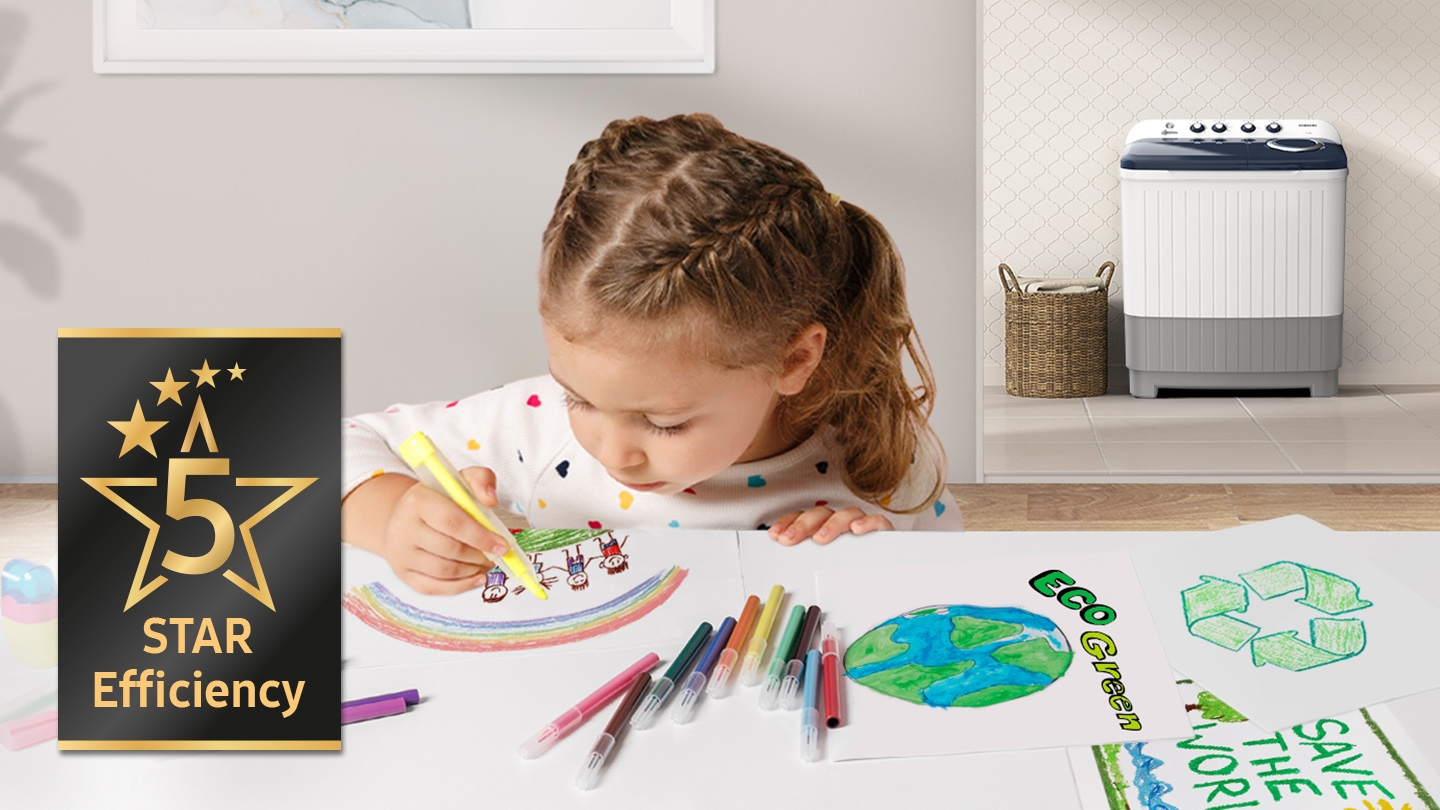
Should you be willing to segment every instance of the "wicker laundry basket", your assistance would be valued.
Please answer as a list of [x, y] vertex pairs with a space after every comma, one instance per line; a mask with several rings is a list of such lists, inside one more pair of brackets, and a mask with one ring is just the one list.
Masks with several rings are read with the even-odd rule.
[[1108, 261], [1101, 265], [1095, 276], [1103, 281], [1097, 290], [1073, 293], [1025, 292], [1010, 267], [1002, 262], [998, 268], [1001, 282], [1005, 289], [1005, 381], [1007, 393], [1016, 396], [1043, 398], [1069, 398], [1099, 396], [1107, 391], [1108, 325], [1108, 290], [1116, 265]]

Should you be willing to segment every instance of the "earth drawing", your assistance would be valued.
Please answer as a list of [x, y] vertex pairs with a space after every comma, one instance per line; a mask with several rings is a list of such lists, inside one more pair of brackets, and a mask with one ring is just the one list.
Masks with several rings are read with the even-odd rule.
[[1066, 637], [1050, 619], [1020, 608], [965, 605], [945, 605], [920, 608], [883, 622], [851, 643], [845, 653], [846, 674], [854, 681], [883, 694], [917, 704], [942, 707], [984, 707], [1012, 700], [1046, 689], [1067, 671], [1074, 654]]

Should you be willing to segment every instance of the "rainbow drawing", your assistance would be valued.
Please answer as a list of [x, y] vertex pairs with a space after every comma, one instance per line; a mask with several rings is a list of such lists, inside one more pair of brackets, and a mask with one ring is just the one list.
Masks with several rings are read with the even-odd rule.
[[567, 644], [607, 634], [638, 620], [666, 602], [688, 575], [688, 570], [673, 565], [669, 570], [658, 573], [624, 594], [601, 605], [574, 613], [517, 621], [476, 621], [447, 616], [422, 609], [405, 602], [379, 582], [353, 587], [342, 597], [345, 609], [365, 624], [386, 635], [416, 646], [453, 651], [480, 652], [530, 649]]

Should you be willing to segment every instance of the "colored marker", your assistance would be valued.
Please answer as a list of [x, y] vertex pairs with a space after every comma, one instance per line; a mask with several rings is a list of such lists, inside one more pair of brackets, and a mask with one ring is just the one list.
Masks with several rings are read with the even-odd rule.
[[48, 709], [37, 713], [0, 723], [0, 747], [13, 751], [19, 750], [49, 740], [54, 740], [58, 735], [58, 714], [56, 709]]
[[623, 693], [641, 673], [648, 672], [660, 659], [654, 652], [646, 655], [554, 720], [519, 748], [519, 755], [523, 758], [534, 758], [548, 750], [556, 741], [570, 732], [590, 716]]
[[765, 685], [759, 700], [760, 707], [765, 711], [773, 710], [777, 707], [787, 662], [793, 652], [806, 616], [805, 605], [795, 605], [792, 609], [768, 672]]
[[403, 697], [394, 697], [349, 707], [341, 707], [341, 726], [366, 720], [396, 715], [405, 713], [407, 704]]
[[761, 667], [770, 631], [783, 599], [784, 588], [778, 584], [773, 586], [758, 620], [743, 663], [740, 679], [742, 685], [749, 687], [759, 684], [761, 680]]
[[498, 517], [476, 497], [453, 467], [438, 450], [426, 434], [419, 430], [399, 446], [400, 455], [422, 481], [430, 488], [448, 497], [484, 528], [506, 540], [510, 547], [499, 562], [532, 593], [539, 599], [548, 600], [548, 594], [536, 580], [513, 536]]
[[597, 784], [600, 771], [603, 767], [609, 754], [651, 681], [650, 673], [641, 673], [634, 681], [589, 753], [574, 783], [579, 790], [591, 790]]
[[58, 686], [55, 680], [36, 687], [0, 705], [0, 723], [6, 723], [10, 721], [31, 716], [56, 707], [58, 696]]
[[803, 708], [801, 714], [801, 759], [806, 762], [815, 762], [820, 760], [819, 739], [819, 672], [822, 667], [820, 652], [812, 649], [806, 653], [803, 695]]
[[715, 669], [714, 676], [709, 682], [708, 692], [713, 699], [725, 698], [730, 692], [730, 677], [740, 656], [740, 648], [748, 639], [749, 634], [759, 612], [759, 596], [751, 595], [746, 600], [736, 627], [719, 659]]
[[692, 719], [707, 678], [736, 625], [736, 619], [727, 616], [712, 638], [705, 652], [683, 688], [679, 700], [672, 714], [672, 720], [677, 724], [687, 723]]
[[645, 729], [651, 726], [655, 718], [675, 684], [699, 653], [712, 630], [712, 626], [707, 622], [702, 622], [680, 653], [660, 679], [654, 683], [654, 687], [632, 719], [630, 724], [636, 729]]
[[785, 710], [792, 711], [800, 708], [802, 700], [800, 679], [805, 665], [806, 655], [810, 648], [816, 627], [819, 623], [820, 609], [817, 605], [811, 605], [807, 611], [804, 624], [794, 652], [786, 667], [784, 679], [781, 688], [781, 704]]
[[840, 703], [840, 690], [839, 675], [840, 663], [838, 634], [832, 620], [823, 622], [821, 634], [822, 674], [825, 724], [827, 728], [834, 729], [839, 727], [842, 723]]
[[417, 689], [412, 689], [342, 702], [342, 709], [380, 702], [395, 698], [401, 698], [407, 706], [418, 704], [421, 700]]

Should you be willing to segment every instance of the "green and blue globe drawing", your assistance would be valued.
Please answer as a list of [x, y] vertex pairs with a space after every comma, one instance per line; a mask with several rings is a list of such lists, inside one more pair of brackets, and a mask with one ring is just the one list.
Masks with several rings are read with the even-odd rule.
[[848, 678], [880, 693], [916, 704], [943, 707], [983, 707], [1012, 700], [1040, 691], [1057, 681], [1067, 671], [1074, 654], [1064, 634], [1051, 619], [1019, 608], [953, 605], [924, 607], [887, 620], [859, 637], [844, 653]]

